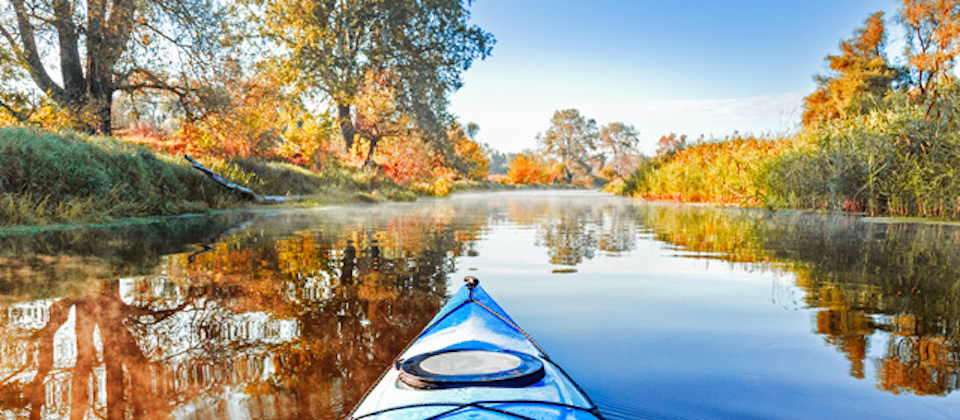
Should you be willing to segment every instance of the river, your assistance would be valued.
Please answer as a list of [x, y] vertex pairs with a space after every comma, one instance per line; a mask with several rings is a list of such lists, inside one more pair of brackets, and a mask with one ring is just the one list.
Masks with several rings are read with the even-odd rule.
[[161, 220], [153, 223], [0, 237], [0, 418], [342, 418], [468, 275], [479, 277], [484, 288], [584, 388], [608, 418], [955, 418], [960, 408], [960, 294], [960, 226], [914, 223], [849, 216], [751, 210], [640, 202], [586, 191], [465, 194], [416, 202], [235, 213]]

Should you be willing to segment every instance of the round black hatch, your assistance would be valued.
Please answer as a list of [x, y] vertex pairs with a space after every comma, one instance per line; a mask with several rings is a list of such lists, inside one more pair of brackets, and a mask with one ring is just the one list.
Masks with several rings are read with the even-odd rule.
[[537, 382], [544, 377], [543, 363], [538, 359], [527, 354], [506, 350], [489, 350], [461, 349], [459, 350], [446, 350], [418, 355], [403, 361], [400, 365], [400, 380], [409, 386], [421, 389], [437, 389], [480, 386], [487, 387], [524, 387]]

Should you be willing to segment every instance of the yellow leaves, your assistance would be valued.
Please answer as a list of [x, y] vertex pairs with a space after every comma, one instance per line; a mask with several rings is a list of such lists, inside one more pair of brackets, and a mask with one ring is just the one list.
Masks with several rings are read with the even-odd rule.
[[791, 146], [791, 142], [786, 139], [733, 138], [722, 142], [699, 143], [685, 148], [671, 155], [660, 158], [660, 165], [644, 179], [645, 185], [637, 192], [640, 198], [659, 200], [669, 200], [689, 202], [705, 202], [728, 205], [759, 205], [758, 188], [754, 179], [757, 173], [766, 163], [786, 152]]
[[804, 108], [802, 120], [805, 127], [814, 127], [826, 121], [845, 117], [850, 113], [860, 112], [858, 98], [881, 97], [890, 89], [890, 85], [898, 73], [888, 65], [882, 50], [885, 42], [886, 36], [882, 12], [876, 12], [865, 21], [863, 26], [854, 31], [854, 36], [840, 43], [841, 55], [828, 55], [826, 59], [833, 74], [817, 76], [818, 88], [804, 99]]
[[460, 174], [466, 178], [478, 180], [485, 178], [489, 171], [490, 162], [481, 146], [466, 136], [464, 132], [463, 127], [458, 124], [456, 129], [448, 132], [448, 140], [454, 144], [454, 153], [463, 163]]
[[376, 161], [388, 176], [401, 185], [406, 185], [419, 180], [428, 180], [434, 177], [434, 158], [432, 148], [418, 138], [403, 136], [393, 136], [382, 139]]

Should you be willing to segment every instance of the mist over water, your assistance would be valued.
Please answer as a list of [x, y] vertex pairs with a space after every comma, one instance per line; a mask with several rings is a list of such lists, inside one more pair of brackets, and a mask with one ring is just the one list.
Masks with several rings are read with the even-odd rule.
[[0, 414], [17, 418], [343, 418], [409, 341], [421, 330], [467, 275], [477, 276], [490, 294], [582, 386], [610, 419], [751, 417], [768, 418], [951, 418], [960, 406], [960, 254], [960, 227], [945, 225], [878, 222], [855, 217], [645, 203], [589, 192], [519, 192], [463, 195], [421, 202], [218, 215], [119, 228], [76, 230], [0, 238]]

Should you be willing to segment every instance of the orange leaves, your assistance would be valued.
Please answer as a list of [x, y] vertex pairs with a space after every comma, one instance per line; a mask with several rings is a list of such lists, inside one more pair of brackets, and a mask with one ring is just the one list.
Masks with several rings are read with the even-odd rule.
[[480, 145], [469, 139], [465, 138], [461, 138], [459, 142], [455, 145], [455, 152], [458, 157], [469, 164], [469, 170], [464, 176], [471, 179], [483, 179], [489, 171], [489, 160]]
[[268, 69], [254, 77], [223, 80], [220, 109], [197, 120], [181, 122], [172, 133], [164, 135], [153, 129], [149, 136], [144, 136], [142, 124], [134, 114], [132, 126], [120, 132], [121, 136], [140, 143], [148, 143], [156, 149], [175, 154], [189, 154], [197, 156], [229, 157], [233, 156], [244, 157], [256, 156], [267, 159], [284, 161], [306, 167], [317, 167], [326, 162], [331, 149], [330, 138], [334, 130], [331, 123], [326, 115], [315, 116], [306, 110], [297, 98], [288, 93], [277, 74]]
[[674, 132], [669, 135], [661, 136], [657, 143], [657, 154], [660, 155], [666, 154], [678, 151], [686, 147], [687, 141], [686, 135], [682, 135], [678, 137]]
[[[447, 132], [447, 139], [452, 145], [455, 163], [452, 165], [460, 177], [469, 179], [478, 180], [483, 179], [489, 174], [490, 160], [482, 147], [468, 136], [465, 127], [458, 123]], [[477, 126], [473, 125], [474, 129], [478, 130]]]
[[900, 11], [901, 22], [907, 27], [907, 41], [906, 54], [910, 65], [917, 74], [917, 84], [922, 93], [926, 93], [937, 80], [951, 69], [955, 58], [960, 52], [960, 4], [952, 0], [903, 0]]
[[890, 90], [892, 82], [900, 76], [900, 71], [890, 66], [883, 52], [886, 36], [883, 16], [883, 12], [875, 12], [865, 21], [863, 26], [854, 31], [853, 37], [840, 43], [840, 55], [829, 55], [825, 58], [831, 70], [830, 74], [817, 76], [817, 89], [804, 99], [804, 108], [802, 119], [804, 126], [812, 127], [827, 121], [863, 112], [864, 99], [873, 98], [881, 98]]
[[384, 171], [385, 174], [401, 185], [407, 185], [416, 180], [431, 178], [433, 174], [434, 160], [431, 148], [425, 143], [416, 138], [396, 137], [388, 137], [382, 141], [379, 147], [380, 151], [376, 161]]
[[543, 160], [537, 157], [518, 154], [514, 160], [512, 160], [507, 175], [510, 183], [515, 184], [545, 184], [554, 181], [557, 175]]

